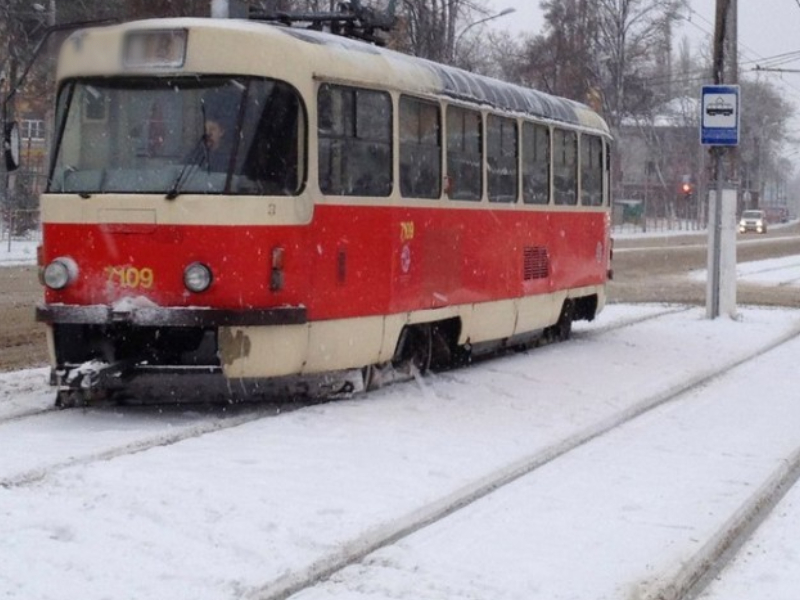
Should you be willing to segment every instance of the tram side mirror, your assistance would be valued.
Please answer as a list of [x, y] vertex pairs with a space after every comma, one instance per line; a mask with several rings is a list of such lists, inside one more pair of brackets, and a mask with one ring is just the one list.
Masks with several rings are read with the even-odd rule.
[[17, 122], [6, 123], [3, 140], [3, 148], [6, 166], [7, 171], [13, 171], [19, 168], [20, 164], [20, 157], [21, 143], [19, 129]]

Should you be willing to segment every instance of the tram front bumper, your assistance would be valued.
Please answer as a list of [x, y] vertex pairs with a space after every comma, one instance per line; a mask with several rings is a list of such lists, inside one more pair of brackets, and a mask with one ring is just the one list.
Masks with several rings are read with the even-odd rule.
[[199, 308], [127, 307], [123, 310], [107, 305], [78, 306], [74, 305], [50, 304], [36, 307], [36, 320], [48, 325], [48, 342], [52, 368], [51, 382], [59, 387], [108, 389], [118, 387], [127, 381], [145, 374], [154, 375], [204, 373], [223, 373], [223, 358], [232, 352], [228, 347], [236, 341], [230, 332], [243, 328], [268, 328], [284, 326], [304, 326], [308, 321], [305, 307], [281, 307], [266, 309], [238, 310]]
[[245, 310], [198, 308], [137, 307], [121, 310], [105, 305], [90, 305], [84, 306], [53, 304], [36, 306], [36, 320], [47, 324], [94, 325], [104, 325], [125, 324], [141, 327], [222, 327], [292, 325], [307, 323], [307, 313], [305, 307], [282, 307], [266, 309], [249, 309]]

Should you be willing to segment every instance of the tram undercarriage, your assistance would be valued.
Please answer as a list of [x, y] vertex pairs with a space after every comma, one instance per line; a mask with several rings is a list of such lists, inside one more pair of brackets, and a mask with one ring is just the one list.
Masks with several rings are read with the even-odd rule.
[[[51, 342], [56, 364], [51, 373], [51, 384], [57, 388], [56, 405], [63, 407], [82, 406], [104, 402], [149, 403], [235, 402], [296, 399], [326, 399], [379, 388], [394, 382], [408, 380], [427, 371], [440, 371], [467, 365], [475, 359], [506, 350], [517, 351], [569, 338], [573, 319], [593, 319], [597, 298], [587, 297], [564, 301], [558, 321], [551, 326], [512, 337], [475, 344], [458, 345], [461, 323], [457, 318], [405, 326], [400, 334], [393, 359], [384, 363], [327, 372], [264, 378], [229, 378], [224, 375], [220, 357], [218, 329], [213, 327], [141, 326], [126, 321], [107, 323], [51, 323]], [[42, 309], [39, 320], [46, 320], [46, 312]]]

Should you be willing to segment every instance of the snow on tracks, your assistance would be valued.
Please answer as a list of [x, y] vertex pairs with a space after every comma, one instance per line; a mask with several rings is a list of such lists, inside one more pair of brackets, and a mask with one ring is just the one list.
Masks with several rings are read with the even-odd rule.
[[[630, 323], [629, 311], [617, 315], [612, 305], [596, 325], [575, 328], [575, 340], [401, 385], [340, 403], [318, 406], [189, 439], [106, 460], [65, 464], [69, 457], [96, 457], [142, 439], [155, 439], [193, 415], [163, 417], [120, 411], [71, 411], [12, 422], [28, 426], [11, 437], [22, 439], [9, 446], [7, 433], [0, 429], [0, 453], [5, 476], [34, 472], [37, 465], [19, 459], [23, 452], [43, 454], [41, 465], [58, 465], [33, 485], [16, 485], [2, 491], [1, 561], [9, 566], [7, 583], [28, 599], [49, 597], [35, 586], [60, 572], [70, 574], [70, 595], [91, 600], [134, 589], [149, 597], [202, 598], [282, 598], [396, 540], [429, 530], [431, 523], [441, 523], [519, 483], [598, 443], [628, 420], [695, 388], [797, 333], [785, 323], [790, 312], [743, 311], [743, 322], [706, 321], [699, 310], [641, 320], [637, 325], [603, 329], [606, 322]], [[63, 447], [59, 431], [72, 431], [71, 439], [83, 438], [83, 450]], [[84, 565], [103, 565], [88, 571]]]

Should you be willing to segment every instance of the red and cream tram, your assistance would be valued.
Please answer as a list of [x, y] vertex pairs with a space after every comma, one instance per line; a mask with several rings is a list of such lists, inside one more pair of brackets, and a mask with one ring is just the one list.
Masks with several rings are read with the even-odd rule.
[[54, 157], [48, 188], [41, 200], [44, 243], [39, 253], [46, 298], [36, 317], [48, 326], [54, 383], [62, 392], [114, 388], [139, 375], [214, 373], [224, 380], [258, 381], [410, 362], [423, 369], [466, 354], [530, 341], [536, 336], [567, 337], [573, 319], [593, 319], [604, 305], [611, 251], [609, 232], [609, 131], [603, 119], [584, 105], [331, 34], [250, 21], [203, 19], [159, 19], [79, 31], [65, 41], [59, 59]]

